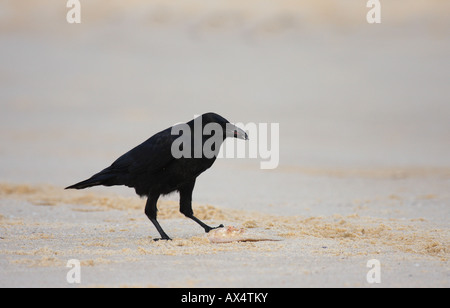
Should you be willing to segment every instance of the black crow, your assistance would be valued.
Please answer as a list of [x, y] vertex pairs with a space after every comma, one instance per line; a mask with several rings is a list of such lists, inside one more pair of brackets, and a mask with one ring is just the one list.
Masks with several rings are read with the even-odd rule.
[[157, 202], [160, 196], [176, 191], [180, 192], [180, 212], [200, 225], [208, 232], [215, 228], [210, 227], [195, 217], [192, 208], [192, 193], [198, 176], [212, 166], [216, 159], [221, 145], [226, 138], [230, 137], [248, 140], [248, 136], [244, 131], [230, 123], [220, 115], [213, 113], [206, 113], [185, 124], [176, 125], [158, 133], [120, 157], [109, 167], [86, 180], [66, 188], [67, 189], [82, 189], [99, 185], [108, 186], [123, 185], [134, 188], [137, 194], [142, 197], [147, 197], [145, 213], [156, 228], [163, 240], [170, 240], [169, 236], [164, 232], [157, 220]]

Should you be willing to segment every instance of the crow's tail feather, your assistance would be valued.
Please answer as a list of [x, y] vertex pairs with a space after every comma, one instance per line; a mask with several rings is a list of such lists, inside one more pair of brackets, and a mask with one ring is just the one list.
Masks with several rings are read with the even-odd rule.
[[115, 174], [110, 174], [112, 173], [102, 171], [88, 179], [78, 183], [65, 188], [66, 189], [83, 189], [95, 186], [101, 185], [110, 186], [114, 185], [114, 180], [116, 176]]

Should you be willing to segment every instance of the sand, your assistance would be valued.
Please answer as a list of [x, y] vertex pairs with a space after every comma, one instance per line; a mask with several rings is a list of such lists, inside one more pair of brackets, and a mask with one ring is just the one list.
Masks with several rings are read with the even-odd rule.
[[[222, 287], [241, 286], [278, 287], [307, 286], [370, 286], [365, 280], [365, 262], [375, 258], [382, 262], [383, 286], [448, 286], [448, 261], [450, 245], [450, 236], [448, 227], [436, 225], [424, 218], [397, 219], [362, 216], [365, 210], [358, 208], [360, 202], [354, 202], [355, 209], [352, 215], [310, 216], [284, 216], [220, 208], [212, 205], [194, 205], [195, 215], [213, 225], [221, 223], [238, 226], [280, 241], [254, 242], [212, 243], [199, 227], [178, 213], [176, 203], [172, 201], [159, 202], [161, 225], [175, 238], [169, 242], [153, 242], [157, 234], [142, 212], [144, 201], [137, 198], [125, 198], [108, 194], [96, 194], [84, 192], [67, 192], [58, 187], [2, 184], [0, 188], [1, 204], [1, 236], [2, 276], [12, 278], [1, 282], [3, 286], [35, 286], [39, 279], [45, 286], [70, 287], [65, 280], [66, 264], [69, 259], [79, 259], [82, 267], [82, 285], [87, 287], [106, 286], [202, 287], [215, 286]], [[402, 202], [398, 196], [388, 196], [394, 209]], [[423, 196], [424, 200], [434, 200], [436, 196]], [[341, 273], [345, 278], [334, 273]]]
[[[405, 0], [382, 4], [382, 25], [367, 25], [365, 2], [343, 1], [333, 5], [328, 1], [213, 1], [108, 1], [82, 2], [82, 25], [69, 25], [65, 19], [67, 9], [60, 1], [46, 0], [37, 4], [8, 0], [0, 2], [0, 215], [0, 287], [449, 287], [450, 213], [450, 98], [447, 84], [450, 77], [448, 4], [441, 1], [415, 1], [414, 7]], [[280, 123], [280, 164], [275, 170], [260, 170], [260, 159], [219, 159], [212, 168], [199, 177], [194, 194], [194, 214], [211, 225], [233, 226], [278, 241], [211, 243], [199, 226], [179, 213], [176, 193], [159, 200], [160, 224], [174, 241], [154, 242], [158, 234], [143, 212], [145, 202], [127, 188], [95, 188], [83, 191], [66, 191], [62, 188], [82, 180], [110, 165], [116, 158], [160, 130], [207, 111], [215, 111], [234, 122]], [[81, 261], [81, 284], [69, 284], [66, 279], [69, 259]], [[368, 261], [374, 259], [381, 261], [381, 284], [367, 282]]]

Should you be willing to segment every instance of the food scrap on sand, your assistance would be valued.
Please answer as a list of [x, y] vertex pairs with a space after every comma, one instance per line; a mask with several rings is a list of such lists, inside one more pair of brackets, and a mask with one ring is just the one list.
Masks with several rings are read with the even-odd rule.
[[248, 232], [245, 228], [237, 228], [233, 226], [227, 226], [229, 227], [215, 229], [210, 231], [207, 236], [211, 243], [222, 243], [241, 242], [245, 242], [268, 241], [278, 241], [281, 239], [272, 238], [265, 235], [260, 234], [252, 232]]

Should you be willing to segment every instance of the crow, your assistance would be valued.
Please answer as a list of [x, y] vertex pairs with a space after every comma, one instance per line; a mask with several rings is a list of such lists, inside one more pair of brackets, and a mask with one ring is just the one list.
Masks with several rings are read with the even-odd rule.
[[[134, 189], [140, 197], [147, 197], [145, 213], [162, 237], [154, 240], [170, 240], [170, 238], [164, 231], [157, 220], [157, 202], [160, 196], [169, 194], [178, 191], [180, 196], [180, 212], [203, 227], [206, 233], [214, 229], [223, 227], [223, 225], [214, 228], [207, 225], [194, 216], [192, 205], [192, 193], [198, 176], [212, 166], [216, 159], [221, 145], [227, 137], [248, 140], [248, 134], [216, 113], [206, 113], [184, 124], [179, 124], [161, 131], [123, 155], [113, 162], [111, 166], [103, 170], [86, 180], [68, 187], [65, 189], [83, 189], [99, 185], [108, 186], [124, 185]], [[208, 130], [204, 129], [209, 125], [214, 128]], [[207, 153], [204, 149], [210, 149], [211, 153]]]

